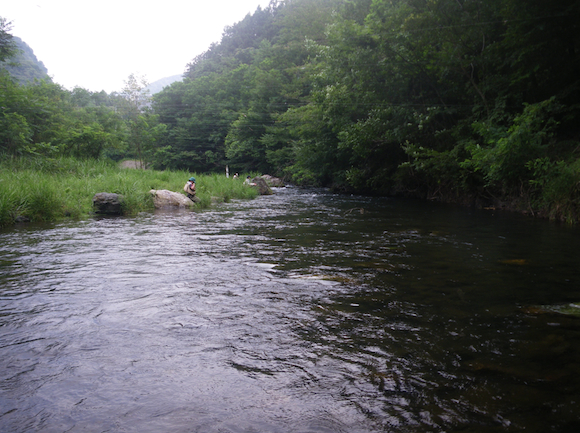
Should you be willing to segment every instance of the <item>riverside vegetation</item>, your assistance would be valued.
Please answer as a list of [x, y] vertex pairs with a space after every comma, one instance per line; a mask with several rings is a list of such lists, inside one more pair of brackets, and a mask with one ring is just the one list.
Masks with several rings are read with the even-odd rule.
[[[149, 98], [144, 80], [131, 74], [120, 93], [91, 92], [78, 87], [70, 91], [46, 80], [21, 85], [0, 68], [0, 152], [19, 156], [136, 159], [157, 170], [182, 170], [200, 173], [222, 172], [227, 164], [233, 172], [268, 173], [296, 184], [330, 187], [337, 191], [379, 195], [406, 196], [486, 207], [508, 209], [575, 223], [580, 219], [580, 0], [527, 0], [487, 0], [274, 0], [225, 30], [221, 40], [187, 64], [183, 78]], [[0, 62], [15, 56], [7, 22], [0, 19]]]
[[[193, 174], [186, 171], [164, 171], [123, 169], [111, 160], [99, 160], [95, 159], [81, 160], [69, 157], [51, 158], [13, 158], [5, 157], [0, 164], [0, 227], [12, 224], [18, 219], [33, 221], [51, 221], [67, 218], [86, 218], [92, 213], [92, 197], [98, 192], [110, 192], [122, 194], [124, 198], [124, 215], [134, 215], [140, 212], [153, 210], [153, 202], [149, 190], [154, 189], [167, 189], [173, 191], [181, 191], [185, 182]], [[201, 201], [195, 205], [197, 209], [206, 208], [216, 201], [228, 201], [232, 199], [249, 199], [257, 196], [257, 190], [244, 185], [241, 179], [236, 180], [215, 174], [206, 175], [193, 173], [197, 180], [197, 195]]]

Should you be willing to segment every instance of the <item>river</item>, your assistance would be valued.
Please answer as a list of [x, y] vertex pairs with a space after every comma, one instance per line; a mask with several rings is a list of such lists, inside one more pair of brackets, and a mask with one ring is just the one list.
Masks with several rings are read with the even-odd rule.
[[545, 311], [545, 307], [580, 302], [580, 229], [508, 213], [463, 208], [413, 200], [334, 195], [324, 191], [287, 188], [254, 200], [226, 203], [205, 211], [159, 211], [130, 218], [111, 218], [15, 227], [0, 232], [0, 432], [195, 432], [236, 433], [311, 432], [346, 433], [381, 432], [580, 432], [580, 318]]

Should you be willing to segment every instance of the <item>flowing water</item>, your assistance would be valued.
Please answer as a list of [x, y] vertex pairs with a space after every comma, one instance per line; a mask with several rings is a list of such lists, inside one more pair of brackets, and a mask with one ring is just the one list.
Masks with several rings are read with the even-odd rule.
[[510, 214], [465, 209], [417, 201], [340, 196], [319, 191], [288, 188], [252, 201], [226, 203], [204, 212], [177, 211], [38, 226], [27, 225], [0, 232], [0, 432], [394, 432], [580, 432], [580, 318], [550, 310], [580, 302], [580, 229]]

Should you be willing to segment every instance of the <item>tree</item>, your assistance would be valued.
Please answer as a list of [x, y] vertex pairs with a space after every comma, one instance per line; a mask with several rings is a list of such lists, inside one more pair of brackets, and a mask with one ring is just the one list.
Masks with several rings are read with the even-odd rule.
[[132, 73], [125, 82], [125, 86], [122, 90], [121, 94], [123, 98], [120, 108], [128, 128], [128, 141], [140, 163], [141, 167], [145, 167], [145, 158], [147, 147], [152, 144], [151, 135], [151, 129], [156, 126], [158, 117], [151, 114], [151, 98], [147, 89], [148, 83], [144, 76], [138, 77]]
[[[367, 192], [394, 193], [449, 200], [476, 201], [539, 194], [539, 186], [558, 181], [563, 185], [580, 176], [578, 121], [580, 117], [580, 0], [530, 0], [524, 8], [518, 0], [289, 0], [275, 2], [227, 29], [222, 40], [190, 64], [184, 82], [167, 88], [156, 98], [155, 108], [169, 128], [158, 152], [168, 164], [210, 171], [222, 164], [246, 170], [275, 171], [297, 181]], [[568, 179], [550, 174], [552, 169]]]
[[11, 30], [11, 23], [4, 18], [0, 16], [0, 62], [3, 62], [12, 57], [17, 53], [17, 48], [12, 35], [10, 32]]

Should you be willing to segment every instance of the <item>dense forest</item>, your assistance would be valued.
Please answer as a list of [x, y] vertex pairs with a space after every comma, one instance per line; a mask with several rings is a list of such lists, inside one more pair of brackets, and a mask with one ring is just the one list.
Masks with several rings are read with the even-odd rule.
[[147, 83], [132, 75], [127, 78], [124, 89], [119, 93], [94, 92], [78, 87], [68, 91], [53, 81], [42, 71], [43, 64], [38, 62], [31, 49], [10, 34], [10, 23], [0, 17], [0, 154], [4, 160], [10, 157], [51, 158], [59, 156], [69, 156], [79, 158], [107, 158], [118, 160], [125, 157], [145, 159], [145, 148], [151, 148], [164, 130], [151, 110], [146, 87]]
[[[81, 158], [110, 158], [137, 157], [157, 169], [187, 169], [201, 172], [230, 171], [271, 173], [298, 184], [334, 187], [337, 191], [410, 196], [482, 206], [507, 208], [575, 222], [580, 216], [580, 0], [272, 0], [268, 8], [259, 9], [225, 30], [221, 40], [187, 64], [183, 78], [148, 99], [144, 83], [132, 75], [121, 94], [94, 93], [79, 88], [69, 91], [45, 80], [22, 86], [4, 72], [0, 77], [0, 153], [54, 156], [62, 152]], [[9, 24], [2, 20], [0, 60], [10, 58]]]

